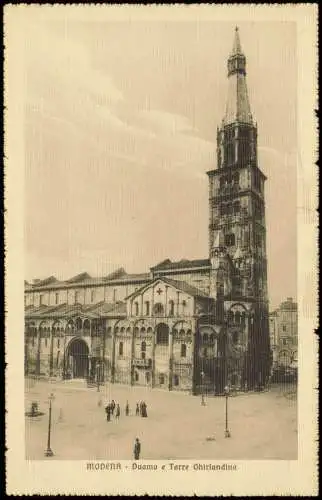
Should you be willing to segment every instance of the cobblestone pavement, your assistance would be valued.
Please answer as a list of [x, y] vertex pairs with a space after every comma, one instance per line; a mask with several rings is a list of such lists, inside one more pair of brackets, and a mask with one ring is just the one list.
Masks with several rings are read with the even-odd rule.
[[[25, 388], [25, 399], [26, 411], [30, 406], [32, 401], [37, 401], [44, 415], [34, 418], [26, 417], [26, 458], [40, 460], [107, 459], [111, 460], [132, 459], [133, 444], [136, 437], [140, 438], [142, 445], [141, 459], [206, 459], [210, 460], [277, 459], [295, 460], [297, 456], [297, 400], [295, 390], [290, 386], [271, 388], [268, 392], [242, 394], [228, 399], [230, 438], [225, 438], [225, 397], [206, 397], [206, 405], [202, 407], [200, 397], [179, 393], [136, 387], [106, 384], [98, 393], [96, 388], [87, 388], [84, 381], [55, 382], [33, 381], [27, 378]], [[53, 402], [51, 446], [55, 456], [45, 459], [44, 454], [47, 443], [48, 417], [48, 396], [53, 391], [55, 398]], [[121, 405], [121, 417], [107, 423], [103, 404], [112, 399]], [[135, 403], [143, 399], [147, 404], [148, 418], [135, 417]], [[124, 411], [127, 399], [131, 409], [130, 416], [125, 416]]]

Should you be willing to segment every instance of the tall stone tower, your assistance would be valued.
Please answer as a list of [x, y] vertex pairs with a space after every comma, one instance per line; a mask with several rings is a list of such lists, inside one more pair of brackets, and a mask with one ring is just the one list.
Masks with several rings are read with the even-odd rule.
[[[247, 309], [247, 318], [249, 329], [245, 348], [248, 358], [247, 386], [265, 385], [269, 369], [269, 350], [267, 275], [266, 238], [264, 186], [266, 178], [258, 167], [257, 144], [257, 126], [253, 119], [248, 97], [246, 79], [246, 59], [241, 47], [238, 28], [236, 28], [232, 52], [228, 59], [228, 96], [225, 115], [220, 126], [217, 130], [217, 169], [208, 172], [210, 213], [209, 230], [209, 249], [212, 266], [212, 284], [213, 296], [217, 301], [224, 294], [223, 300], [231, 305], [234, 301], [244, 304]], [[220, 279], [224, 266], [219, 262], [226, 257], [232, 265], [232, 286], [225, 290]]]

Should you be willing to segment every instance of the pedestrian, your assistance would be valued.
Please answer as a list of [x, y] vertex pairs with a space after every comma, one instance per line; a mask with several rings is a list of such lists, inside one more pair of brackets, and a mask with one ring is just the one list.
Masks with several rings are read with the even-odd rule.
[[120, 406], [118, 403], [116, 406], [116, 412], [115, 417], [118, 418], [120, 417]]
[[142, 400], [140, 403], [140, 416], [142, 416], [142, 411], [144, 402]]
[[111, 419], [111, 407], [109, 403], [105, 408], [106, 416], [107, 421], [109, 422]]
[[125, 415], [128, 416], [129, 416], [129, 404], [127, 400], [125, 408]]
[[116, 404], [114, 400], [114, 398], [111, 402], [111, 412], [113, 416], [114, 412]]
[[136, 406], [136, 416], [139, 416], [140, 414], [140, 410], [139, 403], [137, 403]]
[[143, 402], [142, 405], [141, 416], [143, 417], [147, 417], [147, 406], [145, 402]]
[[136, 438], [134, 446], [134, 458], [135, 460], [139, 460], [140, 456], [141, 448], [141, 444], [138, 438]]

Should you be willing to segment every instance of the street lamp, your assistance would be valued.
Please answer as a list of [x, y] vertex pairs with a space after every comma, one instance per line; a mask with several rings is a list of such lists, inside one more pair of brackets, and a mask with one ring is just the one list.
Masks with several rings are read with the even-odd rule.
[[206, 405], [204, 397], [204, 377], [205, 375], [203, 371], [201, 371], [201, 405], [204, 406]]
[[48, 429], [47, 448], [45, 452], [45, 456], [50, 457], [52, 457], [54, 454], [52, 450], [50, 445], [51, 437], [51, 420], [52, 406], [52, 402], [54, 399], [55, 398], [53, 393], [51, 393], [49, 397], [49, 412]]
[[225, 438], [227, 438], [231, 437], [231, 434], [228, 427], [228, 402], [229, 392], [229, 388], [227, 385], [224, 390], [225, 394]]
[[97, 386], [97, 392], [101, 391], [100, 390], [100, 365], [98, 362], [96, 366], [96, 370]]

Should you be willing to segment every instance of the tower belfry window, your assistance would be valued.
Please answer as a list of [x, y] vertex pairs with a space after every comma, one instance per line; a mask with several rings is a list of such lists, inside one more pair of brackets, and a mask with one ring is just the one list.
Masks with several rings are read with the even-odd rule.
[[225, 235], [225, 245], [228, 246], [234, 246], [235, 244], [235, 235], [232, 233], [230, 234]]

